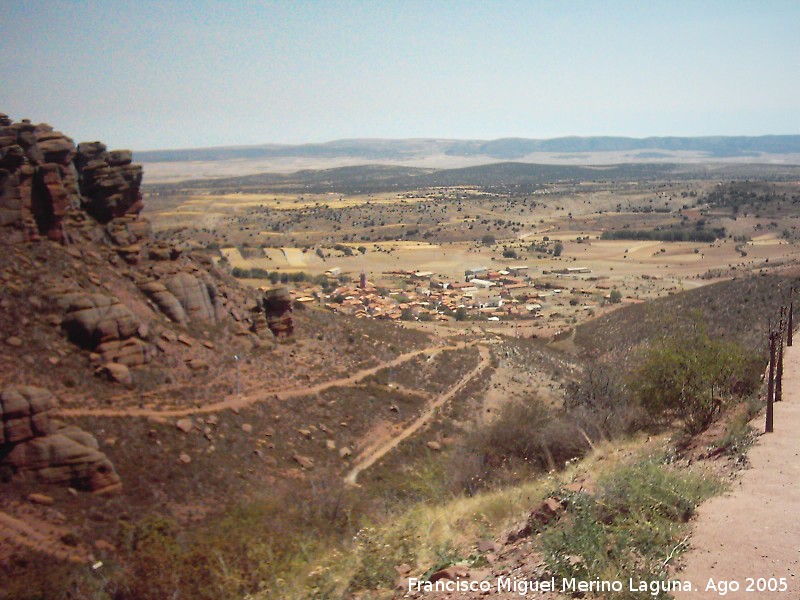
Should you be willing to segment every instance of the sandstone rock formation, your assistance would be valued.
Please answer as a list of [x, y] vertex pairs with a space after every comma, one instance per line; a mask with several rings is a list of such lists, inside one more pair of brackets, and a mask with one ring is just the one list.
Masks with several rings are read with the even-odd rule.
[[142, 166], [131, 164], [132, 156], [128, 150], [108, 152], [103, 144], [96, 142], [80, 144], [76, 149], [73, 140], [46, 124], [33, 125], [28, 119], [14, 124], [5, 114], [0, 114], [0, 228], [12, 242], [29, 241], [45, 237], [57, 241], [64, 241], [69, 237], [65, 229], [65, 219], [72, 211], [82, 215], [84, 210], [102, 225], [115, 219], [138, 214], [143, 207], [140, 189], [142, 178]]
[[263, 297], [261, 305], [270, 331], [277, 337], [288, 337], [292, 335], [294, 330], [294, 325], [292, 317], [292, 300], [288, 289], [284, 286], [278, 286], [267, 291]]
[[62, 326], [70, 340], [82, 347], [100, 354], [103, 363], [117, 363], [130, 367], [146, 364], [151, 360], [152, 354], [151, 347], [137, 336], [143, 325], [132, 311], [115, 297], [102, 294], [79, 292], [72, 292], [57, 296], [57, 303], [66, 314], [62, 322]]
[[128, 149], [108, 152], [105, 145], [99, 142], [90, 142], [78, 144], [75, 165], [78, 171], [80, 188], [84, 207], [88, 213], [101, 223], [107, 223], [113, 219], [127, 215], [137, 215], [143, 208], [142, 196], [139, 190], [141, 185], [143, 174], [141, 165], [132, 165], [132, 154]]
[[21, 480], [70, 485], [77, 488], [100, 493], [115, 491], [121, 487], [121, 482], [110, 461], [99, 449], [96, 439], [88, 433], [74, 426], [65, 426], [51, 419], [49, 413], [54, 405], [52, 395], [45, 389], [29, 386], [5, 388], [0, 394], [0, 465], [10, 469], [13, 477]]
[[0, 226], [11, 228], [17, 241], [38, 239], [41, 235], [60, 242], [64, 237], [63, 220], [69, 209], [77, 207], [80, 202], [77, 173], [72, 162], [76, 151], [73, 141], [45, 124], [35, 125], [26, 120], [13, 124], [4, 114], [0, 120]]
[[71, 340], [82, 347], [92, 349], [105, 342], [123, 340], [127, 339], [135, 335], [140, 325], [139, 321], [134, 314], [115, 297], [99, 294], [77, 292], [66, 294], [58, 299], [58, 304], [67, 313], [62, 325]]
[[216, 285], [210, 279], [206, 280], [189, 273], [182, 272], [153, 281], [149, 281], [140, 285], [140, 289], [148, 295], [165, 315], [175, 322], [185, 324], [190, 321], [199, 322], [217, 323], [224, 315], [224, 309], [221, 304]]

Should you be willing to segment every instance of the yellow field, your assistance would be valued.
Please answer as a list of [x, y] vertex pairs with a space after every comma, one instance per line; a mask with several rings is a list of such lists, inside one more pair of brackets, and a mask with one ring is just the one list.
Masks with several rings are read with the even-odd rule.
[[368, 250], [378, 248], [385, 249], [389, 248], [401, 250], [429, 250], [436, 249], [440, 247], [438, 244], [433, 244], [424, 242], [399, 240], [397, 241], [373, 242], [350, 243], [342, 244], [354, 248], [365, 246]]
[[368, 203], [376, 205], [387, 205], [403, 203], [415, 203], [427, 200], [421, 197], [401, 197], [394, 193], [367, 195], [354, 195], [345, 197], [337, 194], [316, 194], [299, 196], [291, 194], [277, 194], [233, 193], [220, 195], [190, 195], [185, 197], [173, 213], [185, 214], [189, 210], [205, 207], [210, 210], [223, 211], [228, 211], [259, 206], [273, 210], [295, 210], [323, 206], [334, 209], [363, 205]]

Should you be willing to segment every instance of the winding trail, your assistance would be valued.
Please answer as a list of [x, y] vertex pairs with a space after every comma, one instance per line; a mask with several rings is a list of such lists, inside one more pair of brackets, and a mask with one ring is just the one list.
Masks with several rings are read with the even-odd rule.
[[12, 516], [4, 512], [0, 512], [0, 539], [6, 539], [13, 543], [48, 555], [61, 560], [77, 563], [86, 563], [90, 562], [87, 552], [81, 552], [81, 548], [71, 547], [62, 541], [61, 536], [64, 533], [45, 523], [37, 523], [30, 519], [23, 519]]
[[[372, 367], [360, 370], [350, 376], [326, 381], [309, 386], [284, 389], [264, 390], [247, 394], [228, 396], [222, 401], [198, 407], [153, 409], [139, 408], [60, 408], [52, 412], [56, 415], [66, 417], [95, 416], [102, 417], [178, 417], [219, 412], [228, 409], [239, 409], [270, 399], [282, 400], [320, 393], [331, 388], [351, 386], [385, 368], [393, 368], [422, 355], [431, 357], [448, 350], [454, 350], [465, 347], [463, 343], [432, 347], [411, 351]], [[468, 345], [473, 346], [477, 342], [473, 342]]]
[[405, 440], [416, 432], [431, 419], [439, 408], [451, 399], [459, 392], [485, 368], [490, 364], [490, 354], [488, 348], [482, 345], [478, 347], [480, 354], [480, 360], [477, 366], [459, 380], [451, 389], [441, 394], [427, 406], [423, 413], [407, 426], [397, 435], [391, 437], [383, 436], [375, 441], [360, 454], [354, 466], [344, 479], [345, 483], [355, 485], [359, 474], [370, 467]]
[[[800, 599], [800, 441], [800, 346], [799, 338], [795, 346], [786, 349], [783, 384], [783, 401], [775, 404], [773, 433], [762, 435], [747, 454], [751, 467], [741, 474], [732, 493], [711, 499], [700, 506], [694, 532], [690, 538], [691, 550], [682, 557], [686, 568], [675, 577], [692, 583], [695, 592], [675, 592], [676, 599], [693, 599], [720, 598], [720, 592], [708, 588], [709, 580], [740, 583], [739, 591], [728, 591], [724, 598]], [[765, 584], [779, 589], [775, 591], [759, 590], [758, 578], [763, 578]], [[751, 425], [763, 431], [764, 417], [762, 413]], [[751, 592], [746, 590], [750, 581], [746, 578], [754, 579]]]
[[[188, 408], [147, 409], [137, 408], [107, 409], [60, 409], [54, 412], [60, 416], [136, 417], [179, 417], [197, 414], [204, 414], [249, 406], [269, 398], [281, 400], [318, 393], [336, 387], [352, 386], [383, 369], [398, 366], [419, 356], [432, 357], [449, 350], [464, 349], [465, 343], [442, 345], [410, 351], [373, 367], [360, 370], [349, 376], [319, 383], [315, 385], [279, 390], [269, 390], [238, 396], [230, 396], [219, 402], [200, 407]], [[88, 550], [67, 546], [61, 539], [63, 532], [49, 524], [29, 518], [18, 518], [0, 510], [0, 539], [36, 551], [44, 553], [56, 559], [79, 563], [90, 562]], [[436, 398], [426, 409], [424, 413], [400, 434], [387, 443], [382, 439], [366, 450], [359, 464], [349, 476], [354, 483], [358, 473], [372, 464], [402, 441], [411, 435], [433, 416], [435, 410], [450, 399], [488, 364], [489, 354], [485, 347], [480, 346], [481, 361], [478, 366], [460, 380], [452, 389]], [[478, 342], [474, 341], [466, 345], [470, 347], [475, 346]]]

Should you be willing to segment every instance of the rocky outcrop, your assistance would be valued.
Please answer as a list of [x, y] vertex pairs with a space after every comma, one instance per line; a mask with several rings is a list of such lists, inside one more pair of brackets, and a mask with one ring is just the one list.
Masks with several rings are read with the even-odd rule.
[[81, 347], [98, 353], [102, 363], [117, 363], [131, 367], [147, 364], [153, 358], [150, 346], [136, 336], [141, 328], [141, 322], [132, 311], [115, 297], [95, 293], [73, 292], [57, 296], [57, 303], [66, 314], [61, 324], [69, 339]]
[[138, 218], [130, 216], [113, 219], [106, 225], [106, 235], [115, 246], [126, 246], [138, 243], [149, 238], [151, 234], [151, 229], [150, 222], [143, 218]]
[[5, 114], [0, 114], [0, 227], [6, 238], [13, 242], [36, 240], [43, 237], [62, 242], [69, 239], [69, 233], [65, 229], [68, 214], [75, 212], [78, 217], [87, 213], [101, 224], [106, 224], [117, 218], [139, 214], [143, 206], [140, 188], [142, 180], [142, 166], [132, 164], [132, 152], [125, 150], [108, 152], [100, 142], [82, 143], [76, 148], [73, 140], [46, 124], [33, 125], [28, 119], [14, 124]]
[[2, 420], [2, 428], [0, 428], [0, 444], [4, 447], [10, 444], [15, 444], [37, 437], [47, 435], [51, 432], [51, 427], [48, 412], [53, 406], [51, 395], [44, 389], [27, 387], [25, 388], [13, 388], [0, 393], [0, 413]]
[[288, 289], [284, 286], [278, 286], [267, 291], [262, 299], [261, 305], [269, 330], [277, 337], [288, 337], [292, 335], [294, 330], [294, 325], [292, 315], [292, 300]]
[[221, 304], [216, 285], [209, 279], [205, 279], [186, 272], [180, 272], [175, 274], [141, 284], [140, 289], [148, 295], [165, 315], [175, 322], [183, 324], [190, 322], [201, 322], [216, 323], [224, 316], [224, 309]]
[[121, 482], [110, 461], [99, 449], [96, 439], [90, 434], [74, 426], [66, 426], [50, 418], [49, 414], [55, 404], [50, 392], [44, 389], [30, 386], [5, 388], [0, 393], [0, 465], [11, 470], [12, 477], [20, 480], [69, 485], [77, 488], [100, 493], [115, 491], [121, 487]]
[[85, 348], [92, 349], [106, 342], [124, 340], [134, 336], [140, 325], [138, 318], [115, 297], [94, 293], [77, 292], [66, 294], [58, 299], [58, 303], [67, 315], [61, 324], [72, 341]]
[[75, 164], [79, 174], [79, 184], [85, 210], [99, 222], [105, 224], [113, 219], [129, 215], [137, 215], [143, 208], [142, 196], [140, 190], [143, 174], [142, 166], [132, 164], [132, 153], [128, 150], [120, 150], [108, 152], [105, 145], [98, 141], [78, 144]]
[[77, 173], [72, 162], [76, 152], [73, 140], [45, 124], [34, 125], [26, 120], [13, 124], [4, 114], [0, 120], [0, 226], [9, 227], [13, 232], [12, 241], [35, 240], [42, 236], [58, 241], [64, 240], [63, 220], [69, 210], [80, 205]]

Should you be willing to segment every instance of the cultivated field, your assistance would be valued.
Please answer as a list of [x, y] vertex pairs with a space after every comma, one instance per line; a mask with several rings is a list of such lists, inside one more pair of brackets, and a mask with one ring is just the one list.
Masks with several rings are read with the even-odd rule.
[[[558, 182], [538, 185], [466, 185], [417, 189], [413, 187], [368, 193], [302, 193], [272, 192], [243, 178], [231, 183], [197, 182], [186, 188], [161, 186], [146, 202], [158, 235], [204, 250], [233, 269], [319, 276], [331, 271], [350, 281], [357, 281], [362, 273], [380, 288], [412, 291], [430, 283], [410, 280], [409, 273], [428, 272], [432, 281], [463, 282], [465, 270], [483, 267], [496, 272], [522, 265], [540, 293], [536, 320], [484, 320], [479, 325], [489, 330], [523, 335], [552, 336], [613, 308], [607, 301], [613, 290], [623, 303], [634, 303], [753, 272], [785, 268], [799, 261], [800, 249], [796, 242], [798, 184], [784, 181], [777, 183], [728, 184], [712, 179], [663, 180], [658, 179]], [[700, 241], [666, 241], [657, 239], [657, 232], [670, 230], [710, 233]], [[605, 239], [604, 233], [624, 237], [626, 231], [644, 232], [643, 239]], [[252, 286], [263, 287], [263, 279], [243, 280]]]

